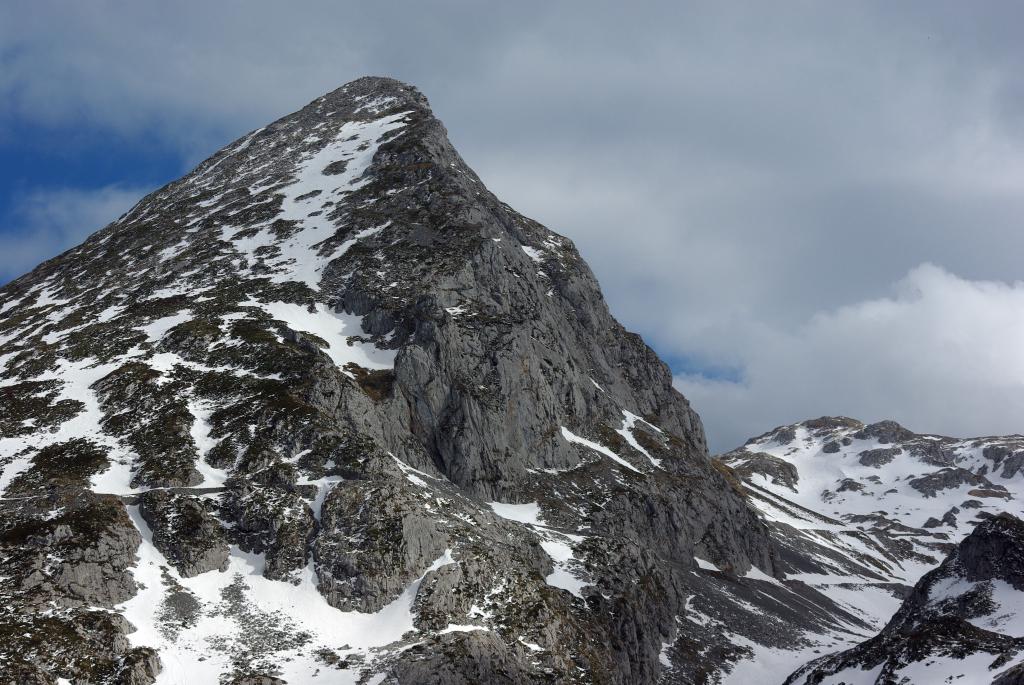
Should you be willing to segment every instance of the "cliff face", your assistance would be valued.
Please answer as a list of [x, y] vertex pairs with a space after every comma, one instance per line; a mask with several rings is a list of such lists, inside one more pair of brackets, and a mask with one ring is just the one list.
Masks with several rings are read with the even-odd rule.
[[[146, 682], [186, 675], [236, 682], [265, 675], [293, 682], [496, 682], [705, 682], [747, 650], [722, 642], [727, 632], [758, 633], [742, 612], [758, 611], [757, 581], [771, 587], [779, 559], [768, 530], [729, 471], [709, 461], [700, 422], [653, 351], [611, 317], [593, 275], [570, 242], [498, 201], [459, 157], [419, 91], [387, 78], [358, 79], [228, 146], [185, 177], [146, 197], [118, 221], [0, 290], [0, 461], [2, 472], [0, 666], [21, 682], [51, 682], [58, 677], [93, 682]], [[829, 622], [828, 610], [811, 619], [794, 610], [761, 636], [778, 642], [797, 625]], [[704, 613], [719, 623], [678, 620], [706, 595]], [[724, 582], [747, 588], [746, 610], [720, 590]], [[721, 652], [711, 663], [686, 657], [710, 648]], [[753, 569], [769, 580], [741, 582]]]

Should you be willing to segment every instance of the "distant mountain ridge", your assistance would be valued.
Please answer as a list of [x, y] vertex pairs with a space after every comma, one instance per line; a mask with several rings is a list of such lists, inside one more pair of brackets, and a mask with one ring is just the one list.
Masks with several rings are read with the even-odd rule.
[[[904, 634], [908, 625], [902, 615], [919, 613], [922, 593], [927, 594], [928, 579], [953, 574], [965, 557], [977, 563], [976, 542], [999, 539], [1006, 561], [1001, 573], [1014, 578], [1024, 571], [1021, 523], [1005, 511], [1020, 513], [1024, 489], [1024, 437], [1019, 435], [963, 439], [917, 434], [890, 420], [869, 424], [845, 417], [822, 417], [774, 429], [717, 458], [735, 472], [787, 551], [783, 556], [797, 558], [798, 572], [785, 574], [788, 580], [805, 582], [853, 610], [855, 614], [882, 630], [880, 635], [848, 651], [814, 660], [815, 668], [798, 670], [787, 683], [930, 683], [963, 676], [970, 682], [1014, 683], [1006, 668], [990, 668], [982, 654], [1002, 654], [1001, 666], [1017, 663], [1018, 631], [965, 641], [957, 652], [949, 638], [957, 621], [973, 623], [978, 616], [956, 601], [946, 606], [942, 618], [915, 623], [913, 630], [926, 647], [916, 650], [892, 634]], [[970, 664], [949, 655], [979, 654]]]

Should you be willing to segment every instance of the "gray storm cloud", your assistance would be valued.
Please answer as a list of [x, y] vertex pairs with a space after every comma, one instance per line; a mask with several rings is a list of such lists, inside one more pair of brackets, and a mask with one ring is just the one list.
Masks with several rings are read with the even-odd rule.
[[[721, 3], [515, 3], [496, 9], [475, 3], [400, 4], [225, 2], [227, 3], [7, 3], [0, 10], [0, 121], [96, 125], [124, 144], [142, 145], [155, 134], [179, 147], [184, 170], [224, 143], [360, 74], [387, 74], [412, 82], [427, 94], [464, 156], [496, 193], [515, 207], [574, 239], [600, 278], [614, 313], [669, 358], [687, 358], [709, 369], [736, 368], [740, 382], [722, 381], [714, 372], [678, 380], [707, 421], [712, 445], [722, 449], [777, 424], [833, 411], [899, 419], [917, 429], [951, 433], [1013, 432], [1022, 430], [1024, 371], [1006, 342], [1006, 322], [1022, 318], [1015, 298], [1024, 248], [1024, 42], [1018, 40], [1024, 9], [1017, 3], [748, 3], [723, 7]], [[945, 346], [946, 321], [970, 327], [955, 355]], [[869, 314], [888, 301], [901, 314], [883, 327]], [[978, 320], [963, 321], [966, 293]], [[893, 356], [893, 349], [916, 349], [914, 356]]]

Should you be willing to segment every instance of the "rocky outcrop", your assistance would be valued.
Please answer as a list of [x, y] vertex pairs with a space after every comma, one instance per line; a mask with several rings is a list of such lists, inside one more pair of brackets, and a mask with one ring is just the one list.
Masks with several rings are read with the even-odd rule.
[[920, 492], [926, 497], [934, 497], [941, 490], [958, 488], [965, 485], [986, 490], [992, 489], [1005, 491], [1004, 486], [995, 486], [986, 478], [963, 468], [943, 468], [918, 478], [912, 479], [910, 483], [911, 487]]
[[164, 490], [153, 490], [143, 494], [140, 499], [139, 512], [152, 531], [154, 545], [182, 576], [191, 577], [212, 570], [226, 570], [228, 562], [228, 543], [222, 527], [208, 501], [196, 496], [175, 493]]
[[852, 436], [858, 439], [868, 439], [873, 438], [883, 444], [904, 442], [915, 437], [913, 433], [896, 422], [891, 420], [887, 420], [867, 425], [862, 428]]
[[106, 431], [123, 437], [137, 455], [137, 468], [132, 479], [132, 486], [164, 487], [196, 485], [201, 482], [201, 477], [194, 467], [196, 452], [188, 433], [194, 420], [182, 397], [182, 383], [159, 383], [160, 374], [147, 364], [136, 362], [128, 362], [98, 382], [94, 387], [104, 412], [103, 424]]
[[228, 519], [235, 523], [230, 535], [243, 550], [264, 555], [265, 561], [264, 576], [280, 581], [289, 578], [291, 574], [306, 566], [309, 554], [308, 541], [313, 534], [315, 522], [310, 506], [300, 493], [289, 488], [281, 488], [250, 482], [239, 482], [224, 495], [223, 511]]
[[1024, 469], [1024, 438], [1016, 441], [1005, 443], [990, 444], [982, 447], [982, 453], [985, 458], [991, 460], [993, 464], [993, 470], [1001, 468], [1000, 476], [1007, 479], [1012, 478]]
[[2, 541], [9, 555], [6, 567], [17, 572], [6, 581], [17, 579], [18, 589], [44, 603], [53, 601], [66, 606], [88, 606], [111, 607], [131, 597], [136, 587], [130, 571], [141, 538], [118, 500], [112, 497], [100, 497], [81, 494], [76, 501], [64, 500], [63, 510], [55, 516], [35, 516], [11, 511], [11, 503], [6, 504], [9, 513]]
[[50, 683], [55, 676], [92, 682], [149, 683], [144, 674], [154, 675], [160, 667], [153, 650], [133, 648], [125, 636], [133, 629], [121, 616], [108, 610], [133, 596], [137, 588], [131, 570], [141, 538], [118, 499], [81, 493], [63, 495], [48, 503], [31, 500], [3, 500], [0, 504], [0, 553], [4, 571], [0, 576], [0, 643], [4, 659], [0, 664], [3, 682]]
[[340, 484], [332, 489], [324, 502], [321, 514], [322, 534], [317, 537], [315, 546], [321, 590], [331, 605], [346, 609], [356, 608], [362, 611], [377, 611], [397, 596], [433, 563], [455, 545], [433, 516], [422, 510], [417, 494], [409, 484], [393, 483], [383, 484], [363, 481]]
[[745, 452], [741, 453], [731, 453], [721, 456], [722, 461], [731, 466], [734, 472], [742, 478], [749, 479], [754, 475], [760, 475], [774, 483], [781, 485], [793, 490], [799, 480], [799, 475], [795, 466], [781, 458], [762, 452]]
[[902, 449], [898, 448], [876, 448], [874, 449], [864, 450], [859, 453], [859, 463], [866, 466], [878, 467], [883, 466], [891, 462], [897, 455], [902, 454]]

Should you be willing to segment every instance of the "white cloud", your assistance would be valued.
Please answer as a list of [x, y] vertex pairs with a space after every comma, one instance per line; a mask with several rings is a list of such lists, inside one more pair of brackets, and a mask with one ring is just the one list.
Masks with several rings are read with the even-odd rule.
[[676, 377], [676, 386], [693, 401], [703, 417], [714, 450], [727, 450], [774, 426], [826, 414], [846, 415], [868, 421], [892, 417], [916, 431], [968, 436], [1024, 432], [1024, 282], [1007, 283], [965, 280], [931, 264], [916, 267], [894, 287], [893, 295], [819, 313], [794, 330], [751, 330], [736, 346], [744, 364], [744, 377], [740, 384], [691, 376]]
[[10, 223], [0, 234], [0, 282], [5, 282], [29, 270], [41, 262], [80, 243], [86, 237], [115, 219], [137, 202], [148, 189], [110, 186], [94, 190], [64, 189], [31, 192], [19, 199], [8, 219]]

